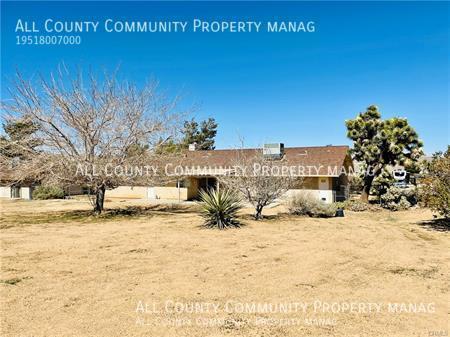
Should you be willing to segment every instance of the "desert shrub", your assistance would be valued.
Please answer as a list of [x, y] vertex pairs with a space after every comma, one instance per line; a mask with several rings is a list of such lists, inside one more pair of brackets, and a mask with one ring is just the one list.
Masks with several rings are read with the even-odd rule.
[[349, 187], [350, 193], [360, 193], [363, 187], [363, 180], [361, 176], [356, 174], [352, 175], [350, 175], [348, 176], [349, 182]]
[[237, 219], [237, 212], [243, 207], [240, 198], [230, 190], [222, 189], [220, 190], [212, 190], [206, 191], [202, 190], [200, 193], [200, 198], [201, 214], [205, 221], [204, 225], [211, 228], [216, 227], [220, 229], [224, 229], [232, 226], [239, 227], [239, 222]]
[[360, 212], [369, 211], [371, 206], [370, 204], [363, 202], [359, 200], [350, 200], [346, 202], [345, 210], [346, 209], [355, 212]]
[[328, 204], [320, 200], [319, 199], [317, 205], [316, 203], [316, 208], [312, 210], [313, 215], [311, 216], [320, 217], [334, 217], [336, 213], [337, 207], [333, 204]]
[[64, 198], [64, 193], [63, 189], [57, 186], [43, 185], [42, 185], [35, 188], [32, 194], [33, 198], [33, 199], [40, 200], [56, 199], [60, 199]]
[[388, 189], [386, 193], [381, 196], [382, 207], [394, 211], [405, 210], [416, 204], [417, 204], [417, 191], [415, 187], [407, 188], [401, 188], [393, 186]]
[[421, 199], [426, 205], [446, 218], [450, 218], [450, 145], [445, 153], [439, 152], [435, 153], [431, 162], [423, 164], [425, 173], [425, 178], [421, 181], [420, 192]]
[[314, 203], [314, 198], [311, 194], [307, 193], [296, 193], [288, 199], [288, 207], [289, 211], [291, 214], [300, 215], [308, 215], [308, 214], [313, 207]]
[[337, 202], [333, 203], [333, 204], [337, 211], [338, 208], [339, 209], [346, 209], [346, 208], [348, 204], [348, 202], [346, 201], [342, 201], [344, 202]]
[[308, 193], [297, 193], [291, 197], [288, 201], [288, 208], [290, 213], [296, 215], [305, 215], [313, 217], [331, 217], [335, 216], [337, 208], [334, 204], [328, 204], [318, 199], [312, 195]]
[[355, 212], [359, 212], [370, 211], [372, 212], [379, 211], [381, 208], [377, 205], [363, 202], [358, 199], [354, 200], [347, 200], [343, 202], [336, 202], [335, 205], [336, 209], [339, 208]]
[[411, 207], [412, 205], [406, 198], [405, 196], [402, 196], [397, 204], [394, 208], [396, 210], [405, 210]]

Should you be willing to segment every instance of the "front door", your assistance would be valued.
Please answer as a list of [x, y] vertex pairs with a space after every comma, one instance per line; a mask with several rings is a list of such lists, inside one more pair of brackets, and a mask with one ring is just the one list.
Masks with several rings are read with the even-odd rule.
[[329, 190], [330, 190], [329, 186], [329, 182], [327, 177], [319, 177], [319, 199], [326, 202], [331, 202], [331, 200], [329, 200]]
[[201, 190], [202, 189], [208, 191], [206, 190], [214, 189], [216, 188], [217, 180], [216, 178], [212, 177], [204, 177], [200, 178], [199, 179], [199, 190]]

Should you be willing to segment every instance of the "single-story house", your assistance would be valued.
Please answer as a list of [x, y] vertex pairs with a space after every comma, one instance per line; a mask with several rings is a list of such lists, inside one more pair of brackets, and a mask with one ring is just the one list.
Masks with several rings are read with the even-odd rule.
[[122, 186], [106, 192], [106, 197], [152, 199], [193, 200], [197, 198], [201, 189], [220, 188], [217, 177], [226, 174], [231, 175], [238, 156], [244, 156], [250, 158], [255, 155], [257, 151], [262, 151], [279, 166], [293, 168], [295, 174], [302, 178], [298, 185], [287, 191], [288, 195], [299, 191], [306, 192], [328, 203], [347, 200], [349, 192], [349, 185], [348, 174], [352, 172], [353, 166], [348, 146], [285, 147], [281, 142], [276, 144], [267, 144], [261, 149], [252, 149], [196, 150], [193, 146], [183, 154], [182, 165], [175, 166], [170, 164], [166, 167], [171, 172], [176, 172], [177, 168], [184, 169], [190, 173], [161, 186]]
[[12, 184], [5, 182], [1, 184], [0, 189], [0, 198], [22, 199], [26, 199], [28, 200], [32, 199], [32, 194], [34, 187], [34, 185], [30, 183], [14, 184]]
[[[0, 198], [18, 199], [22, 199], [29, 200], [33, 199], [33, 192], [36, 187], [40, 185], [40, 181], [31, 179], [27, 179], [19, 181], [13, 179], [12, 169], [2, 166], [0, 169]], [[75, 195], [86, 194], [86, 190], [82, 187], [77, 185], [70, 185], [63, 188], [66, 195]]]
[[[175, 163], [167, 162], [164, 169], [168, 174], [172, 173], [174, 177], [166, 183], [159, 186], [120, 186], [114, 189], [106, 191], [106, 198], [129, 198], [154, 200], [163, 199], [181, 201], [198, 199], [200, 189], [221, 188], [217, 180], [220, 175], [232, 175], [237, 173], [233, 172], [237, 157], [253, 158], [260, 150], [275, 166], [293, 168], [293, 174], [301, 178], [297, 184], [285, 194], [289, 195], [300, 191], [309, 193], [319, 199], [329, 203], [348, 199], [349, 189], [348, 174], [352, 172], [353, 166], [348, 146], [285, 147], [282, 143], [264, 145], [263, 149], [247, 149], [197, 150], [192, 146], [180, 156], [183, 157]], [[0, 182], [0, 197], [13, 198], [31, 199], [33, 190], [37, 183], [31, 182], [12, 183], [3, 172]], [[85, 194], [86, 192], [82, 187], [74, 185], [64, 189], [68, 195]], [[181, 169], [183, 174], [177, 175], [177, 169]]]
[[19, 182], [15, 181], [11, 178], [12, 176], [12, 169], [4, 165], [0, 165], [0, 198], [22, 199], [26, 199], [28, 200], [32, 199], [32, 194], [33, 190], [36, 185], [35, 181], [29, 180]]
[[[33, 192], [36, 187], [40, 185], [39, 183], [30, 181], [25, 181], [18, 183], [14, 183], [10, 181], [0, 181], [0, 198], [18, 199], [31, 200], [33, 199]], [[78, 195], [87, 194], [86, 190], [80, 186], [76, 185], [72, 185], [64, 188], [66, 195]]]

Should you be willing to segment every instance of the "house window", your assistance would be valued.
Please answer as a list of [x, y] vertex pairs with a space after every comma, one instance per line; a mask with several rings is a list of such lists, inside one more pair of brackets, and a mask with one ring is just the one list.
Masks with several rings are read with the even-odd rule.
[[20, 186], [11, 186], [11, 198], [21, 198], [21, 190]]
[[179, 180], [179, 187], [182, 188], [186, 188], [190, 187], [190, 181], [186, 179], [182, 179], [184, 180]]

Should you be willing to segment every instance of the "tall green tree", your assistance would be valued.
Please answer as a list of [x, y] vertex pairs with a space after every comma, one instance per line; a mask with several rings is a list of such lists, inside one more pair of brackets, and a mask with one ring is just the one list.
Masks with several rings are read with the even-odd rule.
[[351, 153], [354, 159], [362, 164], [364, 169], [363, 180], [363, 187], [361, 197], [362, 201], [368, 202], [369, 196], [373, 181], [389, 165], [405, 165], [409, 166], [413, 162], [417, 161], [423, 153], [422, 149], [423, 143], [419, 140], [417, 132], [409, 125], [407, 119], [395, 117], [389, 119], [383, 120], [377, 106], [371, 105], [366, 111], [361, 113], [354, 119], [345, 122], [348, 131], [347, 135], [353, 142], [353, 147]]
[[181, 139], [177, 140], [172, 138], [164, 140], [160, 139], [156, 152], [162, 154], [173, 154], [178, 153], [183, 150], [188, 149], [189, 145], [196, 143], [196, 150], [211, 150], [215, 149], [215, 137], [217, 133], [217, 129], [218, 125], [213, 117], [199, 123], [193, 118], [184, 122], [181, 132]]
[[197, 143], [199, 131], [199, 126], [197, 121], [193, 118], [190, 120], [188, 120], [184, 122], [182, 132], [182, 137], [181, 144], [180, 144], [182, 148], [188, 148], [189, 144]]
[[0, 155], [10, 158], [16, 158], [25, 159], [27, 156], [36, 151], [38, 146], [42, 145], [42, 141], [38, 138], [36, 134], [39, 129], [38, 125], [28, 118], [23, 118], [19, 119], [9, 120], [3, 123], [3, 127], [4, 135], [0, 136]]
[[185, 121], [184, 126], [182, 131], [183, 135], [183, 138], [181, 143], [183, 148], [187, 148], [191, 144], [196, 143], [197, 149], [202, 150], [211, 150], [215, 149], [215, 137], [217, 133], [217, 129], [218, 125], [214, 118], [209, 118], [206, 120], [204, 120], [199, 123], [193, 119], [189, 121]]
[[180, 144], [172, 139], [164, 140], [160, 139], [156, 147], [155, 148], [155, 152], [160, 155], [165, 155], [169, 154], [173, 155], [174, 154], [178, 154], [182, 149]]

